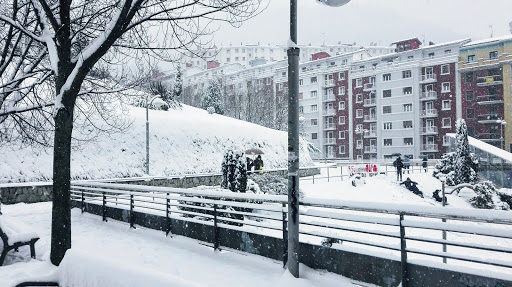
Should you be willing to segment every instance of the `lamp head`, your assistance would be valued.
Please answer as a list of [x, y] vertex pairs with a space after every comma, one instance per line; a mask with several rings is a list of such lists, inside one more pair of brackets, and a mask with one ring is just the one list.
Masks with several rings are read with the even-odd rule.
[[349, 0], [316, 0], [319, 2], [324, 4], [328, 6], [335, 7], [341, 7], [351, 1]]

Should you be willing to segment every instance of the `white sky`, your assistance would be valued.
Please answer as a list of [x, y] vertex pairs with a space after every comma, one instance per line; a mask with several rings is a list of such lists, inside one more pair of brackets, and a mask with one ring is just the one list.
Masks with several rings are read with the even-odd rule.
[[[299, 25], [298, 38], [300, 44], [334, 44], [340, 41], [344, 43], [356, 43], [367, 46], [370, 42], [376, 42], [380, 45], [388, 46], [393, 41], [417, 36], [421, 41], [425, 40], [437, 43], [465, 38], [476, 40], [490, 37], [491, 31], [489, 24], [493, 26], [494, 36], [509, 34], [509, 24], [512, 20], [512, 0], [353, 0], [343, 7], [333, 8], [317, 3], [316, 0], [298, 0]], [[268, 8], [259, 15], [243, 24], [241, 28], [234, 28], [224, 23], [214, 35], [214, 41], [217, 45], [222, 44], [259, 43], [285, 44], [289, 36], [289, 0], [266, 0], [270, 1]]]

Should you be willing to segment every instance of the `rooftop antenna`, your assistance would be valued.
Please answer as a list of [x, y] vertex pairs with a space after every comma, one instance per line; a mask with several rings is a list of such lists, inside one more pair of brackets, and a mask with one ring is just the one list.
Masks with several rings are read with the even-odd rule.
[[491, 31], [490, 37], [493, 38], [493, 25], [489, 25], [489, 27]]
[[325, 32], [322, 32], [322, 40], [324, 47], [325, 45]]

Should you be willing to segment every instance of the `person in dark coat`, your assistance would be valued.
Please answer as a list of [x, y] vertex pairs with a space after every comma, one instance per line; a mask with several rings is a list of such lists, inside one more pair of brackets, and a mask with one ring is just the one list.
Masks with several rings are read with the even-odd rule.
[[254, 165], [254, 161], [250, 158], [248, 157], [246, 158], [247, 162], [247, 171], [251, 171], [251, 170]]
[[263, 168], [263, 161], [261, 157], [261, 155], [258, 155], [256, 159], [255, 158], [254, 163], [255, 171], [258, 170], [262, 170]]
[[424, 168], [426, 174], [427, 170], [427, 161], [428, 163], [427, 157], [423, 157], [422, 164], [423, 169]]
[[421, 192], [417, 186], [418, 183], [414, 181], [413, 181], [408, 177], [406, 180], [406, 181], [401, 182], [400, 185], [403, 184], [404, 184], [407, 189], [411, 191], [415, 194], [420, 196], [423, 197], [423, 193]]
[[397, 171], [397, 181], [402, 181], [402, 170], [404, 165], [402, 160], [400, 156], [398, 156], [396, 160], [393, 163], [393, 164]]
[[[438, 202], [442, 202], [443, 200], [443, 198], [438, 194], [442, 191], [437, 189], [433, 193], [433, 198]], [[444, 200], [445, 198], [445, 203], [447, 203], [447, 200], [445, 195]]]

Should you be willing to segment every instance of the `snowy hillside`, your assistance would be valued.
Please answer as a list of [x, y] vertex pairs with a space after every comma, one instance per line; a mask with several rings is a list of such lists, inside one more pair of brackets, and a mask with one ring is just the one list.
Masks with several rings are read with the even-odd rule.
[[[219, 172], [224, 151], [231, 147], [243, 150], [257, 147], [263, 151], [264, 168], [287, 168], [287, 133], [215, 114], [210, 114], [206, 111], [188, 106], [183, 106], [182, 110], [149, 110], [150, 132], [150, 175], [157, 176]], [[94, 142], [84, 144], [72, 152], [71, 174], [73, 179], [96, 179], [105, 178], [143, 176], [145, 159], [145, 108], [129, 107], [130, 118], [134, 122], [127, 132], [103, 136]], [[12, 147], [0, 147], [0, 183], [15, 182], [45, 181], [52, 179], [52, 149], [37, 149], [27, 148], [21, 149], [16, 145]], [[301, 147], [301, 165], [312, 165], [304, 143]]]

